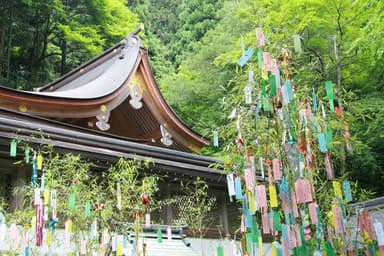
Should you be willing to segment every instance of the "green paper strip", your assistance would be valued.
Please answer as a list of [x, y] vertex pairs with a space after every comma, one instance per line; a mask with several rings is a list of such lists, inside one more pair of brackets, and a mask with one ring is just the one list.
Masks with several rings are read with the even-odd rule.
[[251, 233], [257, 236], [258, 236], [259, 232], [258, 234], [258, 225], [257, 220], [255, 215], [252, 215], [252, 220], [253, 224], [251, 228]]
[[268, 98], [263, 98], [263, 104], [262, 102], [263, 106], [263, 110], [267, 112], [271, 111], [272, 110], [271, 105]]
[[273, 219], [274, 229], [278, 231], [282, 231], [282, 227], [281, 223], [280, 216], [279, 212], [273, 211]]
[[378, 247], [377, 249], [376, 244], [368, 244], [368, 255], [370, 256], [374, 256], [378, 255], [377, 253], [378, 251]]
[[300, 35], [296, 34], [293, 36], [294, 42], [294, 46], [296, 54], [297, 53], [301, 53], [302, 51], [301, 44]]
[[87, 201], [85, 205], [85, 217], [90, 217], [91, 215], [91, 205], [89, 201]]
[[222, 246], [218, 246], [217, 249], [217, 256], [223, 256], [224, 255], [223, 248]]
[[29, 147], [27, 147], [24, 152], [25, 160], [25, 161], [28, 165], [30, 161], [30, 151]]
[[329, 80], [325, 82], [326, 90], [327, 97], [329, 100], [333, 100], [335, 96], [333, 90], [333, 88], [332, 81], [329, 81]]
[[11, 141], [10, 146], [10, 156], [12, 157], [16, 157], [17, 151], [17, 139], [16, 141], [15, 139]]
[[158, 243], [162, 243], [162, 232], [160, 228], [157, 230], [157, 241]]
[[335, 112], [334, 108], [334, 104], [333, 99], [330, 99], [329, 102], [331, 112]]
[[257, 52], [258, 66], [259, 69], [261, 69], [263, 65], [263, 61], [262, 50], [259, 49]]
[[248, 253], [252, 253], [253, 249], [253, 234], [251, 233], [246, 233], [246, 246]]
[[334, 255], [334, 250], [330, 242], [328, 241], [325, 242], [326, 255], [329, 256], [334, 256], [335, 254]]

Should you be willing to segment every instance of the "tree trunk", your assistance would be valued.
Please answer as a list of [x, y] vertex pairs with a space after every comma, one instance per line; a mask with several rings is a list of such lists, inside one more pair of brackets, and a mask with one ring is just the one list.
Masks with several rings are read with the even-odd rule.
[[10, 72], [11, 54], [12, 36], [12, 25], [13, 19], [12, 10], [10, 10], [9, 16], [9, 20], [8, 24], [9, 26], [8, 30], [7, 55], [7, 60], [6, 67], [7, 65], [6, 73], [6, 77], [8, 80], [10, 76]]
[[67, 42], [64, 37], [61, 40], [61, 46], [60, 44], [61, 52], [61, 58], [60, 71], [61, 75], [64, 75], [67, 71], [66, 63], [67, 61]]
[[[335, 34], [334, 39], [334, 49], [336, 65], [337, 73], [336, 95], [339, 107], [341, 111], [342, 114], [343, 112], [343, 107], [341, 97], [342, 88], [341, 85], [342, 76], [341, 75], [341, 64], [340, 60], [339, 51], [337, 43], [337, 38]], [[345, 146], [343, 143], [340, 148], [341, 162], [341, 175], [345, 174], [346, 168]], [[344, 124], [344, 121], [343, 114], [341, 120]]]
[[5, 63], [4, 58], [5, 57], [4, 54], [5, 51], [4, 46], [4, 42], [5, 30], [3, 26], [1, 26], [0, 29], [0, 79], [3, 75], [4, 63]]

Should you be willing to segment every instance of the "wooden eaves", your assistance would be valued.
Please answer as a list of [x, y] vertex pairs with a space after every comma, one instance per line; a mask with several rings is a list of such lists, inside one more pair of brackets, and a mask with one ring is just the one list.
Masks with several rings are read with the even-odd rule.
[[114, 135], [110, 135], [96, 131], [91, 131], [81, 128], [38, 117], [33, 117], [20, 113], [4, 110], [0, 110], [0, 154], [4, 157], [8, 156], [10, 140], [15, 139], [39, 146], [40, 145], [48, 144], [53, 145], [55, 150], [66, 152], [78, 153], [85, 157], [90, 159], [111, 162], [115, 162], [119, 157], [123, 157], [131, 159], [135, 158], [140, 160], [151, 159], [155, 165], [155, 169], [163, 174], [167, 173], [171, 176], [180, 177], [190, 177], [199, 176], [215, 184], [225, 184], [225, 177], [220, 168], [217, 169], [213, 167], [221, 164], [215, 159], [198, 155], [139, 143], [134, 140], [129, 140]]
[[[103, 133], [136, 140], [139, 143], [188, 152], [200, 153], [201, 148], [208, 145], [209, 141], [186, 126], [177, 116], [166, 102], [161, 94], [150, 67], [147, 50], [140, 46], [140, 39], [134, 32], [116, 45], [83, 65], [77, 68], [55, 81], [32, 92], [16, 90], [0, 86], [0, 106], [4, 109], [36, 117], [42, 117], [83, 128], [94, 130], [98, 130], [97, 121], [107, 115], [106, 121], [110, 128]], [[165, 145], [161, 142], [165, 132], [171, 139], [171, 145]], [[141, 105], [138, 109], [133, 107], [132, 102]]]

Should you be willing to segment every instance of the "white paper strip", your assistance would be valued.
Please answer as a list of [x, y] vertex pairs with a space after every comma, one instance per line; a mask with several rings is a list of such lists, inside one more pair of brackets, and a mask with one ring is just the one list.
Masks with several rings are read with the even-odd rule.
[[374, 228], [375, 230], [378, 243], [378, 246], [384, 246], [384, 234], [383, 227], [382, 223], [378, 222], [377, 222], [375, 223], [374, 224]]

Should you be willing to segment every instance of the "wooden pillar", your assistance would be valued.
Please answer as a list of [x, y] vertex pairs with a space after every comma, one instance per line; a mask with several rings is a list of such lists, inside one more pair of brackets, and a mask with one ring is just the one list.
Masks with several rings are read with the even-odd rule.
[[[11, 191], [10, 210], [11, 212], [17, 210], [22, 210], [24, 197], [23, 187], [25, 183], [26, 170], [25, 167], [19, 167], [14, 169], [13, 174], [11, 177]], [[15, 194], [15, 190], [16, 188], [16, 192]]]
[[[171, 204], [167, 204], [166, 207], [166, 222], [165, 220], [166, 225], [172, 225], [173, 223], [173, 215], [172, 206]], [[167, 184], [166, 185], [166, 198], [169, 199], [171, 198], [171, 184], [169, 183]]]
[[[161, 207], [161, 216], [162, 224], [167, 225], [171, 225], [173, 222], [173, 216], [172, 205], [170, 204], [166, 204]], [[169, 183], [161, 183], [159, 186], [160, 190], [162, 193], [159, 199], [164, 201], [171, 198], [171, 188]]]
[[220, 192], [219, 192], [218, 196], [220, 213], [220, 223], [223, 228], [224, 233], [228, 233], [229, 231], [228, 217], [227, 204], [227, 198], [226, 193]]

